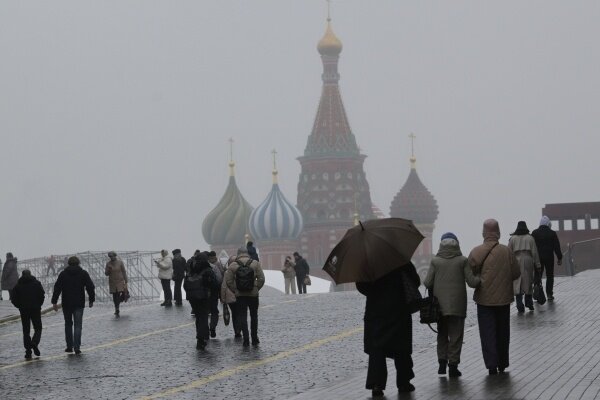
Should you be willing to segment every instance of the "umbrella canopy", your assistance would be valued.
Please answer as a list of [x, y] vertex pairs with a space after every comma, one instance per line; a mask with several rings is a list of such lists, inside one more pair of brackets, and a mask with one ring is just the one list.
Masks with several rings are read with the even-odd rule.
[[388, 218], [365, 221], [348, 230], [346, 234], [330, 253], [323, 268], [333, 279], [337, 284], [353, 282], [371, 282], [402, 266], [410, 261], [414, 252], [424, 237], [416, 228], [410, 220], [398, 218]]

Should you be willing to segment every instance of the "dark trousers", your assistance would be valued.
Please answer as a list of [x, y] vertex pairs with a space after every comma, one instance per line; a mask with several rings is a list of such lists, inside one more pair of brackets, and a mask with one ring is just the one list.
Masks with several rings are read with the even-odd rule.
[[249, 337], [247, 315], [250, 310], [250, 335], [253, 340], [258, 339], [257, 331], [258, 327], [258, 316], [259, 298], [250, 296], [238, 296], [236, 301], [238, 309], [240, 326], [244, 340], [247, 341]]
[[219, 301], [219, 297], [218, 293], [215, 292], [213, 295], [211, 292], [211, 296], [209, 299], [209, 311], [211, 316], [210, 317], [210, 331], [215, 330], [219, 320], [219, 307], [218, 309]]
[[[386, 357], [381, 353], [371, 353], [369, 356], [366, 389], [372, 390], [376, 387], [382, 390], [385, 389], [387, 381], [387, 368]], [[394, 359], [396, 370], [396, 385], [398, 387], [407, 383], [415, 376], [413, 370], [413, 362], [410, 354], [399, 354]]]
[[[25, 349], [29, 351], [34, 347], [38, 346], [41, 338], [42, 330], [41, 310], [39, 309], [25, 310], [27, 309], [19, 309], [22, 324], [23, 334], [23, 341]], [[30, 329], [32, 324], [35, 332], [32, 339], [30, 336]]]
[[496, 306], [485, 306], [477, 304], [477, 315], [484, 362], [487, 369], [498, 368], [505, 368], [509, 366], [510, 321], [510, 305]]
[[305, 294], [307, 293], [306, 289], [307, 290], [306, 284], [304, 282], [305, 276], [296, 276], [297, 283], [298, 289], [298, 293], [301, 294]]
[[79, 350], [81, 344], [82, 324], [82, 320], [84, 308], [76, 308], [72, 309], [63, 307], [63, 312], [65, 323], [65, 334], [66, 344], [67, 348], [71, 348], [75, 350]]
[[114, 292], [113, 294], [112, 292], [113, 301], [116, 313], [117, 312], [119, 311], [119, 306], [121, 302], [121, 292]]
[[196, 335], [196, 339], [207, 341], [209, 338], [208, 317], [209, 305], [209, 299], [193, 299], [188, 301], [189, 302], [194, 312], [195, 317]]
[[237, 302], [236, 302], [224, 305], [229, 307], [231, 317], [231, 321], [235, 335], [237, 335], [241, 334], [239, 306]]
[[541, 267], [541, 271], [540, 280], [545, 270], [546, 272], [546, 292], [548, 296], [553, 296], [554, 273], [554, 259], [550, 260], [546, 260], [540, 259]]
[[169, 279], [161, 279], [160, 278], [162, 287], [164, 294], [164, 299], [165, 303], [170, 303], [172, 302], [172, 298], [171, 283], [170, 285], [171, 280]]
[[179, 278], [181, 279], [173, 279], [174, 281], [174, 297], [175, 303], [181, 305], [182, 303], [182, 290], [181, 292], [182, 286], [183, 278]]
[[437, 346], [438, 360], [447, 360], [450, 365], [458, 365], [460, 362], [460, 357], [462, 348], [464, 333], [465, 317], [453, 316], [442, 316], [438, 322]]

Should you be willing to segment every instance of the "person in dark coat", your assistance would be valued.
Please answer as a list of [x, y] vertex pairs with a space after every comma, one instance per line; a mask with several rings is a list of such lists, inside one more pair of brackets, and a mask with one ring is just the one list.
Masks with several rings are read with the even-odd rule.
[[9, 292], [9, 299], [12, 299], [12, 290], [16, 285], [19, 279], [17, 267], [17, 258], [12, 255], [9, 251], [6, 255], [6, 261], [3, 268], [0, 280], [0, 290], [5, 290]]
[[554, 255], [556, 255], [558, 265], [562, 265], [562, 252], [559, 239], [555, 231], [551, 230], [551, 221], [547, 216], [543, 216], [540, 222], [540, 226], [531, 233], [535, 240], [541, 265], [541, 272], [539, 277], [537, 277], [540, 282], [545, 269], [546, 275], [546, 290], [549, 302], [554, 300], [553, 292], [554, 276]]
[[364, 319], [364, 350], [369, 356], [366, 388], [372, 390], [373, 397], [381, 397], [386, 386], [387, 378], [386, 358], [394, 359], [396, 370], [396, 383], [399, 392], [411, 392], [416, 388], [409, 382], [414, 377], [412, 355], [412, 319], [411, 314], [406, 304], [404, 285], [414, 285], [418, 288], [420, 279], [413, 264], [408, 263], [373, 282], [357, 282], [356, 286], [359, 292], [367, 297]]
[[197, 349], [203, 349], [206, 347], [209, 337], [208, 317], [209, 305], [209, 299], [213, 290], [217, 291], [219, 290], [216, 284], [216, 278], [205, 254], [199, 252], [191, 266], [190, 273], [185, 277], [184, 286], [186, 293], [186, 298], [189, 302], [192, 308], [196, 318], [195, 324], [196, 328]]
[[51, 302], [55, 311], [58, 311], [58, 299], [62, 294], [62, 306], [65, 323], [66, 352], [70, 353], [74, 350], [76, 354], [80, 354], [83, 312], [85, 305], [85, 292], [87, 291], [90, 309], [95, 301], [95, 287], [87, 271], [83, 270], [80, 266], [80, 260], [75, 256], [68, 258], [68, 265], [66, 269], [60, 273], [55, 284]]
[[176, 306], [182, 306], [182, 295], [181, 288], [183, 280], [185, 276], [186, 266], [187, 264], [185, 258], [183, 258], [180, 249], [176, 249], [172, 251], [173, 257], [173, 278], [174, 284], [174, 300]]
[[[22, 271], [22, 277], [18, 280], [17, 284], [13, 289], [11, 301], [14, 306], [19, 309], [23, 331], [23, 338], [24, 346], [26, 351], [25, 358], [32, 359], [32, 350], [35, 355], [39, 357], [40, 353], [38, 346], [40, 342], [42, 331], [41, 308], [45, 297], [45, 293], [41, 284], [36, 278], [32, 276], [30, 270], [26, 269]], [[32, 338], [30, 335], [30, 330], [32, 324], [35, 332]]]
[[306, 276], [309, 276], [310, 268], [307, 262], [298, 252], [294, 252], [293, 254], [295, 261], [296, 281], [297, 279], [298, 293], [301, 294], [306, 294], [307, 292], [305, 281]]
[[254, 245], [252, 241], [249, 241], [247, 244], [247, 249], [248, 253], [253, 260], [260, 261], [259, 258], [256, 247]]

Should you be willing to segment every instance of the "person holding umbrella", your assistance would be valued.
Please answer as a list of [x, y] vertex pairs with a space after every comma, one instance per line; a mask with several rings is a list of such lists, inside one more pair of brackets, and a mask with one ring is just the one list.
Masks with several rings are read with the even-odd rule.
[[416, 388], [409, 382], [414, 377], [412, 355], [412, 329], [413, 295], [418, 293], [420, 279], [410, 258], [424, 237], [409, 220], [397, 218], [389, 218], [363, 222], [347, 231], [341, 242], [330, 253], [323, 268], [334, 280], [337, 284], [355, 282], [359, 292], [366, 296], [366, 305], [364, 319], [364, 350], [369, 356], [366, 389], [371, 390], [373, 397], [383, 397], [387, 380], [386, 358], [393, 358], [396, 368], [396, 384], [399, 392], [412, 392]]

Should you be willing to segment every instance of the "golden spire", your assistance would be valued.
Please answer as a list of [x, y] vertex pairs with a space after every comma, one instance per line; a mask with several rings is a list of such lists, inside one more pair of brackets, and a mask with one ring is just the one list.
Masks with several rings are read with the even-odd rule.
[[324, 35], [318, 43], [317, 48], [319, 52], [323, 55], [337, 56], [342, 50], [342, 43], [333, 32], [331, 27], [330, 4], [330, 0], [327, 0], [327, 26], [326, 31]]
[[233, 146], [234, 142], [233, 138], [229, 138], [230, 152], [230, 159], [229, 164], [230, 172], [230, 176], [235, 176], [235, 163], [233, 159]]
[[358, 210], [357, 200], [359, 196], [359, 194], [357, 191], [354, 195], [354, 216], [353, 214], [354, 220], [354, 226], [358, 226], [360, 222], [359, 217], [360, 219], [360, 216]]
[[271, 152], [273, 157], [273, 169], [272, 173], [273, 177], [273, 184], [277, 184], [278, 182], [278, 172], [277, 168], [276, 159], [277, 152], [274, 148]]
[[411, 169], [416, 169], [416, 159], [414, 151], [414, 142], [416, 138], [416, 134], [415, 136], [414, 133], [410, 132], [412, 133], [408, 136], [411, 140], [411, 156], [410, 161], [411, 165]]

